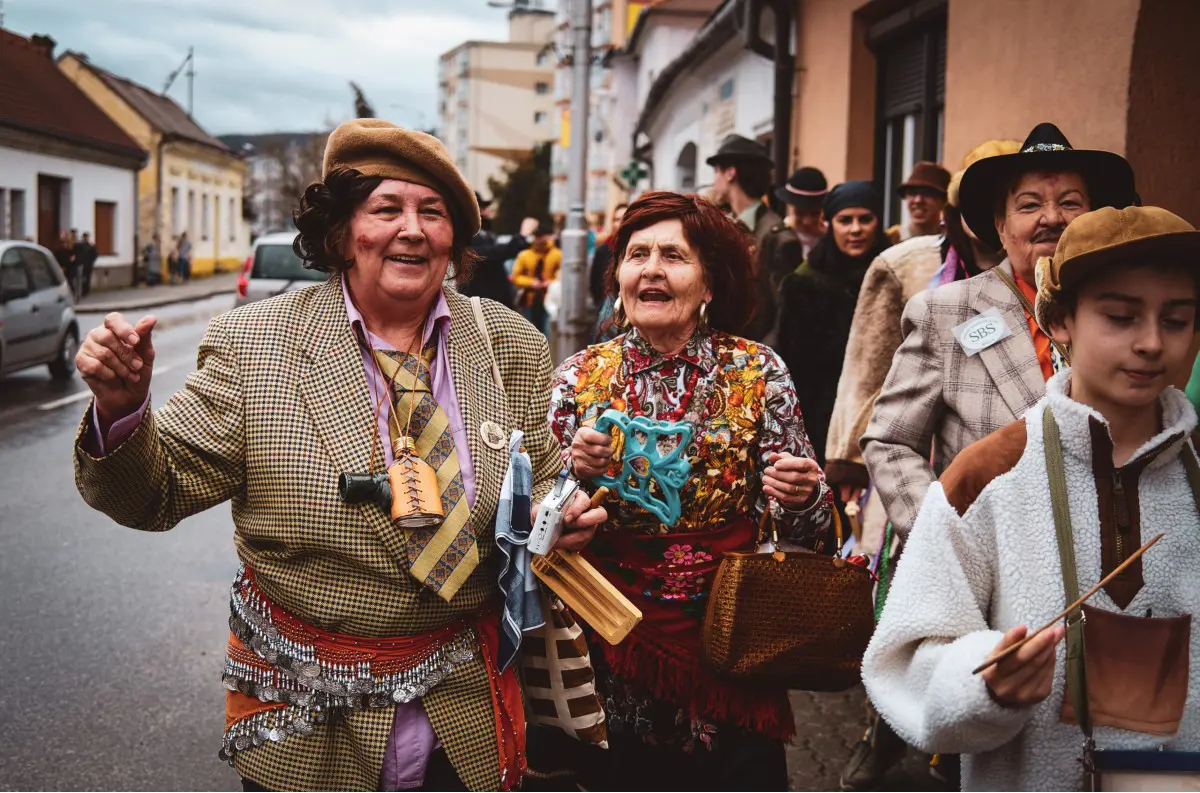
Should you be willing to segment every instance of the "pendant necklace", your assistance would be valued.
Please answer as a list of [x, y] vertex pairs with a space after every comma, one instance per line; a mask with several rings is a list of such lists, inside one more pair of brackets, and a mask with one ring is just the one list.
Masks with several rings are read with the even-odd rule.
[[[395, 399], [396, 378], [405, 367], [403, 363], [397, 361], [397, 368], [390, 378], [384, 374], [364, 323], [360, 337], [379, 377], [387, 385], [378, 400], [371, 428], [371, 450], [369, 460], [369, 472], [375, 471], [375, 456], [379, 441], [378, 422], [384, 399], [390, 402], [389, 422], [397, 432], [392, 444], [393, 464], [386, 470], [392, 493], [391, 518], [405, 529], [435, 528], [443, 522], [445, 517], [435, 469], [416, 452], [415, 441], [410, 434], [412, 417], [416, 407], [416, 389], [409, 390], [409, 408], [404, 430], [400, 428], [397, 412], [401, 399]], [[422, 367], [428, 368], [422, 355], [412, 351], [420, 348], [428, 328], [428, 313], [406, 356], [416, 359], [418, 373]], [[420, 377], [414, 373], [414, 387]]]

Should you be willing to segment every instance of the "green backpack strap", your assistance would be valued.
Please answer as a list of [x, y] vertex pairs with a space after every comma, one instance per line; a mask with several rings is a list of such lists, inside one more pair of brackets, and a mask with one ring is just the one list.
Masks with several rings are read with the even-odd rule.
[[[1043, 410], [1043, 432], [1046, 462], [1054, 521], [1062, 571], [1066, 605], [1075, 602], [1079, 595], [1078, 581], [1060, 431], [1049, 404]], [[1066, 638], [1067, 654], [1067, 681], [1077, 719], [1090, 747], [1092, 735], [1092, 726], [1087, 696], [1086, 661], [1084, 650], [1084, 617], [1081, 607], [1068, 613]], [[1200, 433], [1193, 435], [1190, 443], [1185, 442], [1181, 454], [1182, 460], [1198, 513], [1200, 515], [1200, 465], [1193, 447], [1200, 437]]]
[[[1074, 603], [1079, 597], [1077, 571], [1060, 432], [1050, 406], [1046, 405], [1043, 412], [1043, 433], [1046, 463], [1053, 514], [1061, 566], [1066, 604]], [[1077, 720], [1087, 740], [1091, 741], [1092, 727], [1088, 705], [1083, 638], [1084, 619], [1082, 609], [1077, 608], [1067, 614], [1066, 646], [1067, 650], [1066, 673], [1068, 686]], [[1200, 465], [1195, 473], [1200, 478]], [[1197, 465], [1193, 457], [1192, 464]]]

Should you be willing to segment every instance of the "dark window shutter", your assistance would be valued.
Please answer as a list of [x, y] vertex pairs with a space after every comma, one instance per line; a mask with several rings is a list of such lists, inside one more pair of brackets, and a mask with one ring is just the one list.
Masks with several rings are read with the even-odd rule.
[[935, 33], [936, 41], [936, 97], [939, 105], [944, 105], [945, 99], [946, 62], [947, 58], [947, 38], [945, 29], [943, 28]]
[[921, 103], [924, 97], [925, 69], [924, 43], [922, 36], [911, 36], [896, 41], [880, 54], [884, 116], [889, 118], [905, 114]]

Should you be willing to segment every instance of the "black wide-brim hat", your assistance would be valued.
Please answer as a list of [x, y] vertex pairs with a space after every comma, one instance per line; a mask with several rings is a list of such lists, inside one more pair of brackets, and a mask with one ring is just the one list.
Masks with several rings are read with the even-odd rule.
[[800, 209], [821, 209], [828, 192], [828, 185], [825, 177], [819, 169], [809, 166], [796, 170], [782, 187], [776, 188], [775, 195], [781, 202], [795, 206]]
[[772, 159], [763, 145], [738, 134], [730, 134], [723, 140], [715, 154], [706, 159], [706, 164], [713, 166], [721, 166], [735, 164], [740, 161], [745, 162], [758, 162], [769, 166], [773, 164]]
[[995, 227], [995, 205], [1002, 197], [1000, 193], [1016, 175], [1030, 171], [1079, 172], [1087, 183], [1091, 210], [1107, 207], [1125, 208], [1138, 202], [1132, 168], [1126, 159], [1112, 152], [1074, 149], [1059, 129], [1052, 123], [1042, 123], [1033, 129], [1017, 153], [983, 158], [971, 165], [963, 175], [959, 189], [959, 207], [964, 220], [980, 241], [993, 250], [1001, 250], [1002, 244]]

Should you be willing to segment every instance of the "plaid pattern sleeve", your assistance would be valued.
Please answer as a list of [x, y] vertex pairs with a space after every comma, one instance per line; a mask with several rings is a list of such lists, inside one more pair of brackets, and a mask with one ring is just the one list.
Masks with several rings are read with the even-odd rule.
[[79, 442], [91, 428], [92, 409], [90, 402], [79, 428], [75, 453], [76, 485], [87, 503], [128, 527], [149, 531], [167, 531], [185, 518], [227, 500], [243, 487], [245, 453], [241, 381], [235, 355], [229, 341], [223, 315], [211, 320], [198, 350], [197, 371], [190, 375], [183, 390], [175, 394], [158, 412], [149, 412], [130, 438], [105, 458], [90, 457]]
[[936, 478], [930, 462], [935, 431], [945, 409], [942, 393], [944, 383], [943, 356], [937, 326], [930, 308], [929, 293], [919, 293], [910, 300], [904, 312], [902, 323], [903, 341], [895, 355], [889, 372], [874, 406], [873, 416], [862, 439], [863, 458], [894, 528], [901, 537], [906, 537], [915, 520], [926, 491]]

